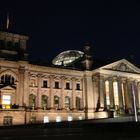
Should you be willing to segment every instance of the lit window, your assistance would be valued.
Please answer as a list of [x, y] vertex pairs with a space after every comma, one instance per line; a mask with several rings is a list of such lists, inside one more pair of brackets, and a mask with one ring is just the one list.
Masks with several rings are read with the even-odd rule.
[[68, 121], [72, 121], [73, 119], [73, 117], [72, 116], [68, 116]]
[[44, 123], [49, 123], [49, 117], [48, 116], [44, 116]]
[[105, 87], [106, 99], [106, 105], [110, 105], [110, 101], [109, 92], [109, 81], [105, 81]]
[[61, 122], [61, 117], [60, 116], [56, 116], [56, 122]]
[[9, 95], [3, 95], [2, 98], [2, 105], [3, 109], [9, 109], [10, 108], [11, 100], [11, 96]]
[[81, 119], [82, 121], [83, 117], [81, 115], [78, 117], [80, 121]]
[[115, 106], [118, 106], [119, 104], [118, 91], [118, 83], [117, 82], [113, 82], [113, 86], [114, 94], [114, 100]]

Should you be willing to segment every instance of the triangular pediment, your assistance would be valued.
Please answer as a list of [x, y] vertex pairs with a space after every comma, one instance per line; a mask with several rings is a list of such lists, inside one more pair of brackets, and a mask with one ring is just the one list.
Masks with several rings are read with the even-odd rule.
[[100, 68], [103, 69], [117, 71], [125, 72], [134, 73], [140, 73], [140, 69], [125, 59], [124, 59], [117, 61], [113, 63], [106, 65]]
[[0, 89], [1, 90], [15, 90], [15, 88], [8, 85], [9, 86], [5, 86]]

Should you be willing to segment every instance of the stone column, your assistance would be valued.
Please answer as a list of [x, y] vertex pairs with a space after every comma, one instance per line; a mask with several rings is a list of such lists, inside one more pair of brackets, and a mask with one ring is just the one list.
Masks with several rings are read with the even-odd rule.
[[65, 77], [61, 77], [61, 97], [60, 101], [61, 99], [60, 105], [60, 109], [64, 110], [65, 108], [65, 98], [64, 94], [65, 84]]
[[19, 70], [19, 94], [18, 95], [19, 107], [23, 107], [24, 97], [24, 79], [25, 67], [20, 67]]
[[114, 109], [114, 97], [113, 84], [113, 79], [111, 78], [109, 78], [109, 87], [110, 101], [110, 109]]
[[25, 71], [24, 80], [24, 106], [28, 106], [29, 104], [29, 77], [28, 70]]
[[[16, 105], [19, 105], [19, 97], [20, 99], [19, 91], [20, 87], [19, 82], [18, 80], [16, 83], [16, 97], [15, 95], [16, 101]], [[20, 80], [20, 79], [19, 78], [19, 80]], [[1, 97], [2, 97], [2, 96], [1, 95]]]
[[54, 85], [53, 87], [54, 81], [54, 75], [50, 75], [50, 89], [49, 98], [50, 104], [49, 102], [50, 109], [54, 109], [54, 98], [53, 91]]
[[138, 93], [138, 109], [140, 113], [140, 82], [138, 82], [137, 87], [138, 92], [137, 90]]
[[131, 80], [127, 80], [127, 109], [130, 114], [132, 113], [132, 81]]
[[138, 81], [135, 80], [134, 83], [134, 88], [135, 96], [136, 106], [137, 110], [139, 107], [138, 94]]
[[106, 111], [107, 110], [106, 97], [105, 84], [105, 80], [103, 80], [103, 87], [104, 99], [104, 110]]
[[85, 107], [85, 94], [84, 89], [85, 91], [84, 85], [84, 81], [85, 80], [81, 79], [81, 89], [82, 93], [82, 97], [81, 101], [82, 99], [81, 104], [81, 109], [84, 109]]
[[99, 78], [99, 94], [100, 106], [100, 110], [103, 111], [105, 106], [104, 105], [104, 78], [105, 77], [101, 76]]
[[120, 113], [123, 113], [123, 102], [122, 89], [122, 79], [119, 77], [117, 81], [118, 81], [118, 90], [119, 104], [119, 109]]
[[93, 114], [94, 109], [93, 111], [94, 106], [93, 93], [93, 86], [92, 75], [92, 71], [84, 71], [84, 75], [85, 89], [85, 96], [86, 94], [85, 98], [86, 102], [85, 100], [86, 105], [85, 112], [85, 118], [88, 119], [93, 119], [94, 117], [94, 112]]
[[42, 81], [43, 83], [41, 76], [42, 78], [42, 74], [38, 74], [37, 79], [38, 77], [37, 82], [37, 87], [38, 85], [37, 94], [37, 109], [41, 109], [42, 105], [41, 107], [41, 95], [42, 97], [41, 93]]
[[74, 109], [75, 111], [76, 107], [76, 103], [74, 102], [76, 102], [75, 97], [76, 99], [75, 94], [75, 89], [76, 85], [75, 87], [76, 83], [75, 80], [77, 79], [73, 78], [72, 79], [72, 102], [71, 106], [72, 104], [72, 109]]
[[98, 88], [99, 79], [96, 77], [94, 77], [93, 80], [93, 93], [94, 107], [93, 108], [95, 112], [97, 109], [97, 105], [99, 97], [99, 93]]

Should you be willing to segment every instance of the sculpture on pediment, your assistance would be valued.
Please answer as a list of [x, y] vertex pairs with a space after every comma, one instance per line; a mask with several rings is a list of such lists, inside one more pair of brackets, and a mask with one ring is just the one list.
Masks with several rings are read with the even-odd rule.
[[122, 63], [118, 64], [118, 65], [111, 68], [113, 70], [121, 71], [130, 72], [135, 72], [133, 69], [129, 68], [126, 64]]

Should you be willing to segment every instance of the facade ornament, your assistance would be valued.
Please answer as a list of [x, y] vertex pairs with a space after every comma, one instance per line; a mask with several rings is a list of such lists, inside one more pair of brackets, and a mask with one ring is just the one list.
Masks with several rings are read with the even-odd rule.
[[113, 68], [109, 68], [112, 70], [126, 72], [134, 72], [132, 73], [136, 72], [125, 64], [123, 63], [121, 63], [117, 65], [112, 67]]

